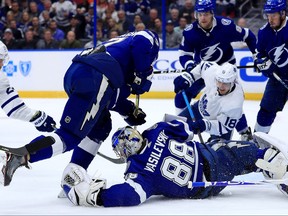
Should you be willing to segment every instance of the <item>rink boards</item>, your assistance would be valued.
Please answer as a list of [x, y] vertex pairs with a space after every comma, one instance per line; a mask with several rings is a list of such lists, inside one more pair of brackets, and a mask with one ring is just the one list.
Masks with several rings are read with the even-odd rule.
[[[78, 51], [10, 51], [10, 62], [3, 68], [3, 72], [7, 74], [11, 83], [19, 92], [22, 97], [37, 98], [62, 98], [67, 96], [63, 90], [63, 79], [65, 72], [70, 65], [74, 56], [80, 52]], [[261, 99], [267, 80], [263, 75], [255, 72], [253, 68], [243, 68], [238, 70], [239, 72], [239, 79], [243, 86], [246, 99], [257, 100]], [[174, 98], [173, 85], [173, 79], [180, 74], [178, 73], [166, 73], [164, 74], [155, 74], [153, 77], [152, 86], [150, 92], [140, 96], [146, 98]], [[178, 59], [178, 51], [176, 50], [170, 51], [160, 51], [158, 59], [153, 66], [155, 71], [182, 69]], [[235, 50], [235, 55], [237, 62], [237, 66], [253, 65], [251, 53], [246, 49], [244, 50]]]

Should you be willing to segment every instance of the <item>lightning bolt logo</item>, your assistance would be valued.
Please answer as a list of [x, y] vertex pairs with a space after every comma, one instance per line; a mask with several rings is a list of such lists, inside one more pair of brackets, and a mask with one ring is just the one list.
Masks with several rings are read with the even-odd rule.
[[276, 48], [274, 55], [275, 58], [274, 59], [275, 64], [277, 65], [277, 64], [280, 59], [281, 54], [283, 53], [283, 49], [285, 45], [285, 44], [282, 45]]
[[286, 67], [288, 63], [288, 50], [285, 46], [285, 43], [280, 46], [276, 47], [273, 49], [269, 51], [269, 55], [274, 64], [278, 66], [279, 68]]
[[[206, 48], [207, 50], [204, 55], [202, 59], [205, 61], [209, 61], [209, 60], [211, 61], [212, 60], [216, 62], [217, 62], [222, 58], [223, 52], [218, 46], [220, 43], [218, 43], [214, 45], [207, 48]], [[218, 59], [214, 60], [213, 60], [213, 59], [214, 54], [217, 50], [218, 52], [219, 50], [220, 54], [216, 56], [219, 56]]]
[[80, 130], [82, 130], [86, 122], [90, 120], [90, 119], [94, 119], [99, 109], [99, 105], [97, 104], [93, 104], [91, 109], [92, 110], [88, 111], [87, 112], [84, 119], [81, 127]]

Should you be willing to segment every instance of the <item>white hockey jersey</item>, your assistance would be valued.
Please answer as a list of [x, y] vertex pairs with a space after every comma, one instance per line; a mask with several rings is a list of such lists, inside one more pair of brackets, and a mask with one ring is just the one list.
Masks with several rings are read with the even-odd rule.
[[205, 83], [205, 87], [201, 96], [198, 103], [198, 107], [199, 111], [203, 118], [207, 120], [211, 123], [211, 127], [207, 128], [206, 130], [209, 134], [218, 136], [232, 130], [236, 125], [243, 113], [244, 94], [242, 86], [237, 80], [235, 84], [235, 88], [231, 92], [226, 95], [219, 95], [216, 84], [216, 70], [220, 67], [217, 63], [213, 62], [207, 62], [203, 61], [198, 65], [191, 71], [195, 79], [195, 80], [203, 78]]

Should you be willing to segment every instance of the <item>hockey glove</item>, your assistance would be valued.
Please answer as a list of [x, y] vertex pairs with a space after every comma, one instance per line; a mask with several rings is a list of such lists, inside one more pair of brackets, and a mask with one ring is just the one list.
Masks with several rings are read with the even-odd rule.
[[266, 57], [264, 58], [257, 58], [254, 62], [254, 66], [258, 69], [257, 72], [261, 72], [264, 76], [268, 77], [272, 77], [273, 75], [273, 71], [274, 69], [272, 61]]
[[200, 133], [206, 130], [206, 124], [204, 120], [202, 118], [201, 120], [195, 121], [191, 121], [188, 123], [190, 127], [191, 131], [192, 130], [194, 134], [197, 134], [199, 131]]
[[128, 115], [124, 117], [124, 119], [130, 126], [141, 125], [145, 123], [146, 122], [145, 117], [146, 119], [146, 115], [141, 108], [138, 108], [137, 111], [135, 105], [134, 108]]
[[151, 80], [152, 78], [153, 72], [153, 68], [154, 67], [150, 66], [149, 70], [145, 72], [137, 72], [135, 73], [135, 77], [134, 81], [131, 85], [132, 90], [131, 93], [134, 94], [139, 95], [149, 91], [152, 84]]
[[30, 122], [34, 124], [37, 130], [43, 132], [53, 132], [55, 129], [56, 122], [53, 120], [54, 119], [45, 113], [46, 112], [41, 111], [37, 111], [34, 115], [30, 120]]
[[194, 80], [194, 78], [192, 74], [188, 72], [184, 72], [184, 73], [174, 79], [174, 91], [175, 93], [179, 93], [181, 91], [188, 89], [193, 84]]
[[187, 73], [188, 72], [190, 72], [198, 65], [196, 63], [192, 62], [188, 64], [186, 68]]

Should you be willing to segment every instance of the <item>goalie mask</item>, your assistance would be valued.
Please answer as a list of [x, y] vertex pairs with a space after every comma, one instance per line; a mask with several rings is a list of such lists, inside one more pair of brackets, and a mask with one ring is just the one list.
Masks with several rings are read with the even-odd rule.
[[8, 50], [5, 44], [1, 41], [0, 42], [0, 60], [3, 60], [3, 65], [4, 67], [7, 63], [8, 65], [9, 59]]
[[137, 154], [143, 149], [144, 144], [142, 136], [138, 131], [129, 126], [125, 126], [127, 127], [120, 128], [116, 131], [112, 137], [112, 147], [117, 156], [126, 160], [127, 160], [128, 157], [132, 155]]
[[219, 67], [216, 72], [216, 78], [215, 76], [217, 89], [220, 95], [225, 95], [231, 92], [232, 89], [237, 79], [237, 70], [236, 66], [226, 62]]

